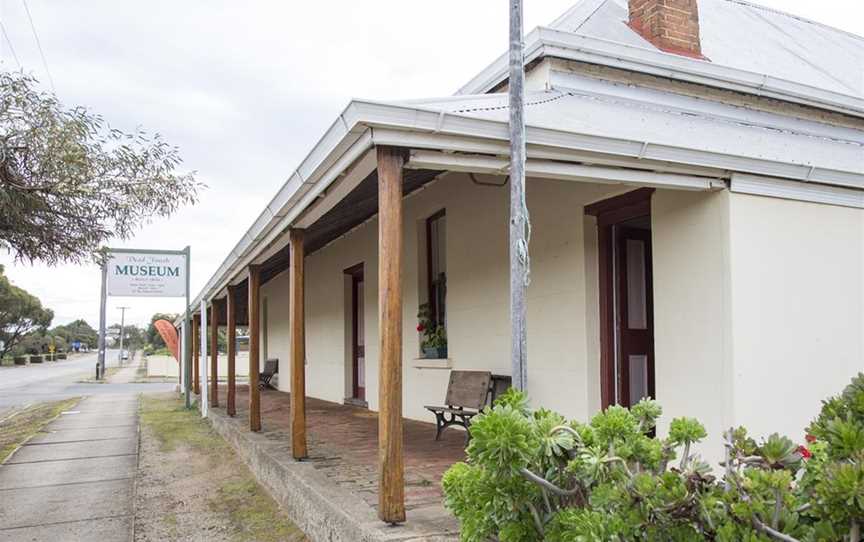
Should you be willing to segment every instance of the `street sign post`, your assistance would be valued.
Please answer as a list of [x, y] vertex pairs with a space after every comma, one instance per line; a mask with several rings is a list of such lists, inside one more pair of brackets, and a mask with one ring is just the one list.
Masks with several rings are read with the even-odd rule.
[[[139, 297], [186, 297], [184, 323], [188, 323], [190, 316], [189, 308], [190, 298], [189, 276], [191, 265], [191, 250], [189, 246], [179, 251], [166, 250], [108, 249], [106, 258], [101, 267], [102, 274], [98, 355], [98, 371], [100, 378], [104, 377], [106, 348], [106, 306], [108, 296]], [[187, 408], [191, 406], [191, 396], [189, 383], [191, 375], [191, 343], [186, 335], [190, 326], [184, 324], [183, 384]]]

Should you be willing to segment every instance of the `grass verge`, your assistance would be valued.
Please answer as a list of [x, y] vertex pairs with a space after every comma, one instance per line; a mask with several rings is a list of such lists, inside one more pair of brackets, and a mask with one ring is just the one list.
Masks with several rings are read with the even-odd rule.
[[[262, 542], [291, 541], [299, 542], [305, 540], [303, 533], [292, 523], [278, 505], [257, 482], [252, 474], [236, 455], [234, 451], [195, 410], [186, 410], [182, 401], [172, 394], [144, 394], [141, 400], [140, 420], [146, 435], [152, 435], [158, 445], [159, 456], [155, 459], [162, 472], [171, 470], [168, 462], [180, 462], [184, 468], [183, 475], [185, 481], [195, 480], [205, 500], [200, 506], [216, 516], [220, 531], [233, 540], [253, 540]], [[166, 532], [176, 532], [178, 517], [165, 514], [160, 517]]]
[[9, 414], [0, 422], [0, 465], [4, 462], [16, 449], [39, 431], [62, 412], [71, 408], [78, 402], [79, 398], [66, 399], [68, 400], [39, 403]]

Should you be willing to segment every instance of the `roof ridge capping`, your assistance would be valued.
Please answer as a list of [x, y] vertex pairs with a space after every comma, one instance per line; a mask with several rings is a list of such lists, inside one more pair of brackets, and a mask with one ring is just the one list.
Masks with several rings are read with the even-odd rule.
[[787, 17], [805, 23], [810, 24], [841, 33], [864, 42], [864, 36], [857, 34], [853, 32], [812, 19], [776, 8], [759, 4], [745, 0], [720, 0], [727, 2], [760, 10]]

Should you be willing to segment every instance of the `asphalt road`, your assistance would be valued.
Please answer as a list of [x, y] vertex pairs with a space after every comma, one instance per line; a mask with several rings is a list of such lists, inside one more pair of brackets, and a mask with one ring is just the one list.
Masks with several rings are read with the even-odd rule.
[[[20, 367], [0, 367], [0, 411], [39, 402], [75, 397], [108, 395], [132, 393], [168, 391], [175, 388], [173, 384], [88, 384], [79, 382], [85, 379], [95, 377], [96, 352], [71, 359], [55, 362], [47, 362]], [[110, 367], [118, 365], [118, 350], [109, 350], [106, 355], [106, 365]]]

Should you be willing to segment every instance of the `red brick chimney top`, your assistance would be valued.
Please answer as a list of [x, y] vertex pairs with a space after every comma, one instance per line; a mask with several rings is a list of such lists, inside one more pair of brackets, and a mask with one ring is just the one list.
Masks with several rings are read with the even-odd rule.
[[666, 52], [695, 58], [704, 59], [701, 50], [700, 33], [697, 0], [629, 0], [629, 26], [658, 48]]

